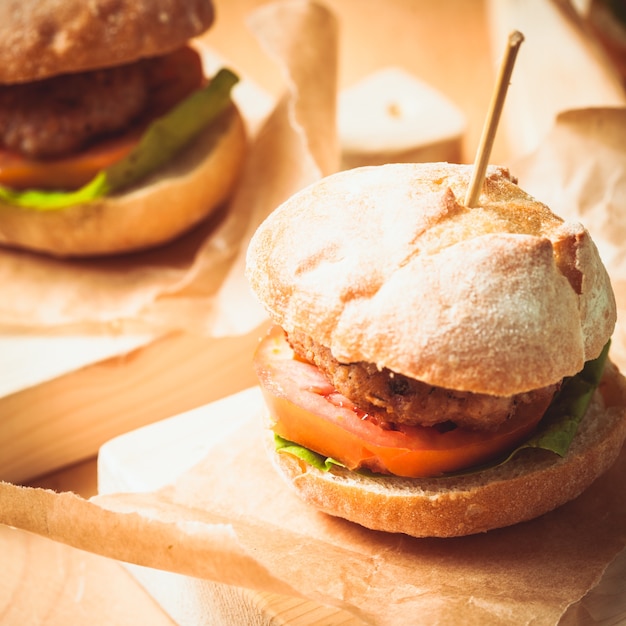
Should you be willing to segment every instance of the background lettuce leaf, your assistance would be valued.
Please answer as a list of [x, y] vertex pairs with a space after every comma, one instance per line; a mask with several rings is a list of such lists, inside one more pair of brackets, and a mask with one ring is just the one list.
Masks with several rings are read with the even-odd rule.
[[216, 119], [223, 110], [229, 105], [231, 88], [238, 82], [238, 77], [229, 69], [221, 69], [213, 78], [207, 86], [194, 92], [166, 114], [149, 125], [136, 147], [123, 159], [98, 173], [92, 180], [78, 190], [72, 191], [25, 190], [19, 191], [0, 186], [0, 199], [10, 204], [25, 208], [45, 211], [65, 208], [73, 205], [91, 201], [111, 193], [128, 187], [166, 163], [203, 129]]
[[0, 186], [0, 199], [9, 204], [29, 209], [44, 210], [58, 209], [91, 201], [102, 196], [107, 193], [107, 179], [105, 171], [101, 171], [88, 183], [77, 190], [69, 192], [31, 189], [19, 191]]

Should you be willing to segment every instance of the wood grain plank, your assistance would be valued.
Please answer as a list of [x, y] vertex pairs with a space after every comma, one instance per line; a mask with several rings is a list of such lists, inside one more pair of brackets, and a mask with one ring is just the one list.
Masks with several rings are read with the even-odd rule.
[[114, 357], [0, 399], [0, 441], [11, 441], [11, 446], [2, 446], [0, 453], [0, 479], [16, 483], [22, 483], [94, 456], [102, 444], [120, 434], [207, 403], [245, 388], [257, 382], [252, 369], [252, 354], [264, 328], [259, 328], [239, 337], [205, 338], [179, 333], [165, 337], [125, 355]]
[[174, 622], [120, 564], [112, 560], [73, 548], [24, 531], [0, 525], [0, 550], [2, 565], [0, 569], [0, 624], [25, 626], [44, 624], [48, 626], [66, 626], [70, 624], [89, 624], [93, 626], [150, 624], [154, 626], [174, 626]]

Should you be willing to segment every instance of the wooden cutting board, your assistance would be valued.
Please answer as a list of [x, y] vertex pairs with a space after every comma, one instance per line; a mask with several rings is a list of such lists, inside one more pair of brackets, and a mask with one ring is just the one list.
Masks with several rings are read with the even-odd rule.
[[[94, 456], [102, 444], [118, 435], [204, 404], [255, 383], [250, 356], [264, 331], [261, 326], [245, 335], [215, 338], [173, 333], [137, 347], [127, 343], [128, 348], [112, 355], [101, 353], [94, 355], [90, 338], [83, 338], [82, 348], [76, 345], [77, 354], [91, 357], [89, 362], [76, 361], [65, 371], [30, 384], [19, 384], [15, 378], [19, 372], [13, 372], [14, 387], [6, 394], [0, 394], [0, 442], [11, 441], [11, 446], [0, 446], [0, 479], [16, 483], [23, 483]], [[22, 374], [22, 383], [31, 371], [40, 371], [43, 364], [55, 358], [56, 343], [38, 348]], [[25, 352], [22, 343], [16, 340], [10, 345], [6, 344], [1, 361], [9, 369], [13, 356]]]

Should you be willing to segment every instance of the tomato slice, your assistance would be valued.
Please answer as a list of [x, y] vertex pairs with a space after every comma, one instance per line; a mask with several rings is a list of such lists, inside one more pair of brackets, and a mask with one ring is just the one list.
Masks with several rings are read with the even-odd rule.
[[269, 409], [274, 431], [282, 437], [342, 463], [350, 469], [367, 468], [375, 472], [406, 477], [428, 477], [465, 469], [485, 463], [501, 456], [529, 437], [545, 412], [550, 401], [542, 401], [540, 405], [528, 403], [496, 431], [477, 431], [459, 427], [446, 431], [431, 427], [399, 425], [397, 430], [387, 429], [372, 421], [349, 400], [337, 392], [317, 367], [295, 358], [281, 328], [273, 327], [259, 344], [254, 359], [255, 368], [266, 403]]
[[158, 72], [151, 77], [150, 108], [139, 123], [120, 135], [103, 139], [75, 154], [53, 159], [40, 160], [29, 158], [12, 151], [0, 149], [0, 185], [18, 190], [33, 188], [38, 189], [74, 190], [89, 182], [97, 173], [123, 158], [135, 147], [148, 124], [157, 117], [164, 114], [175, 105], [201, 86], [204, 80], [201, 58], [197, 52], [189, 47], [184, 47], [166, 55], [158, 65]]
[[0, 185], [18, 190], [29, 189], [47, 189], [72, 190], [79, 188], [90, 180], [101, 170], [106, 168], [125, 157], [139, 141], [142, 132], [135, 131], [99, 143], [74, 155], [48, 160], [37, 160], [28, 158], [16, 153], [0, 149]]

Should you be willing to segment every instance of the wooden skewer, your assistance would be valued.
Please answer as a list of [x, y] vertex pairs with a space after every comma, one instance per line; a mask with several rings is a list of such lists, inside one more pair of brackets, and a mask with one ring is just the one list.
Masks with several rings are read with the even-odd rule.
[[501, 65], [495, 88], [474, 161], [474, 166], [472, 175], [465, 199], [465, 206], [474, 207], [478, 202], [502, 110], [519, 47], [524, 40], [523, 34], [516, 30], [509, 34], [507, 47]]

